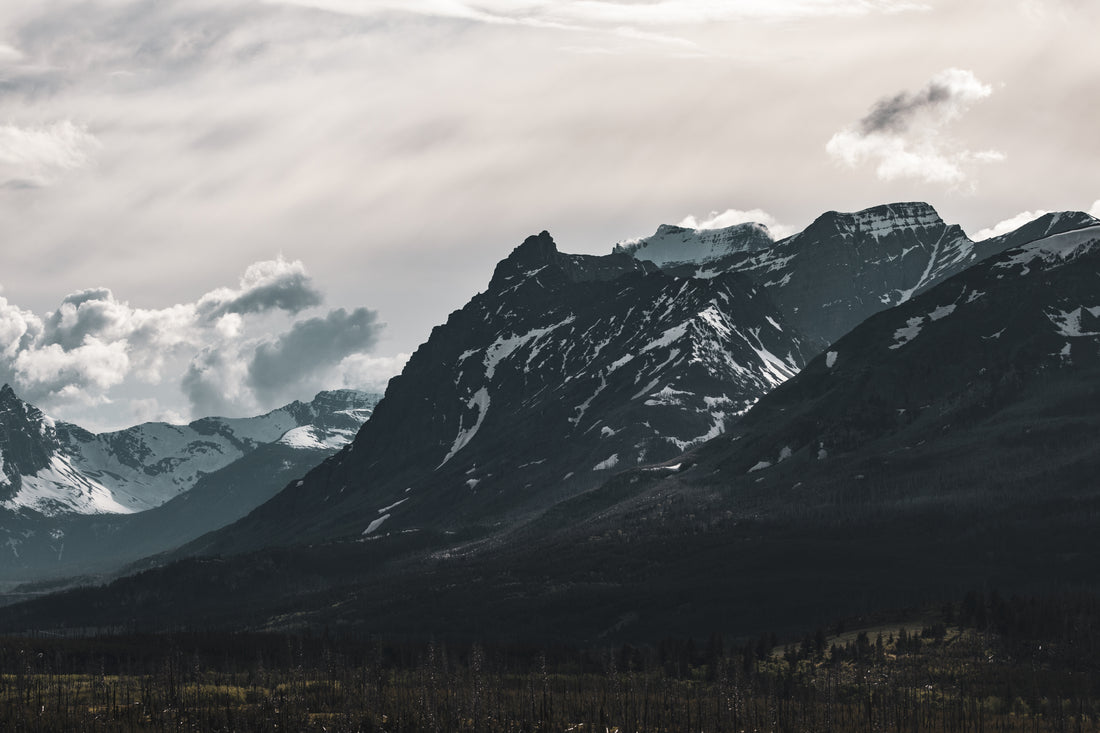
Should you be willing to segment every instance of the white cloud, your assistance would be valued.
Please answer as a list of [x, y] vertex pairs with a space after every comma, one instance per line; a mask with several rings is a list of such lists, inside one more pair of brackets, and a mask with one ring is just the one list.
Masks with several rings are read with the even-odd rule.
[[379, 357], [366, 354], [356, 354], [343, 359], [337, 367], [340, 377], [340, 384], [345, 388], [383, 393], [390, 379], [401, 372], [411, 355], [407, 353], [400, 353], [396, 355]]
[[0, 184], [48, 185], [56, 181], [63, 173], [87, 165], [94, 150], [101, 146], [99, 141], [84, 128], [68, 120], [35, 127], [21, 127], [11, 124], [0, 125]]
[[1100, 200], [1096, 200], [1087, 213], [1096, 218], [1100, 218]]
[[991, 227], [979, 231], [970, 238], [976, 241], [980, 241], [1005, 234], [1009, 233], [1034, 220], [1050, 212], [1042, 210], [1033, 211], [1025, 211], [1010, 218], [999, 222]]
[[5, 360], [11, 360], [15, 358], [28, 342], [35, 340], [41, 334], [42, 326], [40, 319], [34, 314], [9, 303], [6, 298], [0, 296], [0, 352]]
[[281, 257], [273, 260], [259, 262], [249, 265], [241, 279], [238, 289], [220, 288], [204, 295], [198, 302], [198, 310], [209, 319], [221, 318], [225, 314], [260, 313], [275, 309], [296, 313], [304, 309], [320, 304], [322, 295], [311, 285], [303, 263], [299, 260], [288, 262]]
[[16, 383], [21, 386], [31, 386], [54, 397], [85, 403], [97, 402], [104, 397], [103, 393], [122, 382], [130, 369], [129, 346], [125, 340], [105, 341], [89, 335], [79, 347], [66, 349], [56, 343], [21, 351], [12, 363]]
[[797, 228], [780, 223], [769, 213], [757, 208], [750, 210], [729, 209], [720, 213], [713, 211], [702, 222], [692, 215], [688, 216], [680, 222], [678, 226], [696, 229], [718, 229], [745, 223], [757, 223], [765, 225], [769, 230], [774, 238], [781, 239], [797, 232]]
[[[346, 382], [344, 361], [372, 348], [381, 327], [374, 312], [361, 307], [349, 315], [339, 308], [326, 316], [293, 320], [296, 315], [319, 304], [322, 299], [301, 262], [278, 259], [251, 264], [236, 288], [218, 288], [191, 302], [158, 309], [135, 308], [105, 288], [84, 289], [65, 297], [55, 310], [40, 317], [0, 297], [0, 380], [11, 382], [20, 396], [48, 410], [116, 403], [115, 389], [132, 390], [141, 384], [181, 389], [174, 393], [188, 404], [165, 404], [159, 399], [122, 394], [117, 402], [116, 419], [125, 420], [132, 414], [181, 416], [186, 408], [192, 415], [253, 413], [291, 399]], [[250, 369], [261, 353], [269, 357], [263, 365], [278, 378], [259, 385]], [[286, 367], [271, 355], [285, 357]], [[306, 348], [289, 348], [301, 342]]]
[[958, 148], [944, 135], [944, 127], [963, 114], [974, 103], [990, 96], [993, 91], [991, 86], [980, 81], [970, 70], [948, 69], [934, 76], [924, 88], [913, 94], [902, 93], [880, 100], [859, 123], [834, 134], [826, 146], [826, 151], [835, 159], [852, 168], [868, 162], [876, 163], [876, 176], [882, 180], [913, 179], [958, 186], [969, 178], [969, 169], [975, 164], [1004, 161], [1004, 154], [996, 150], [972, 151]]

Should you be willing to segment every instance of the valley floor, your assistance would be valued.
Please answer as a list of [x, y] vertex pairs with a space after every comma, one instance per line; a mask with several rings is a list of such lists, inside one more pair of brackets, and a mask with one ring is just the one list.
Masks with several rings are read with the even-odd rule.
[[971, 594], [965, 601], [896, 621], [865, 621], [862, 628], [833, 627], [781, 645], [770, 635], [732, 646], [716, 635], [706, 642], [668, 640], [651, 646], [578, 650], [567, 647], [452, 645], [437, 642], [391, 645], [372, 640], [277, 635], [173, 634], [87, 638], [7, 638], [0, 641], [0, 730], [211, 731], [1083, 731], [1100, 730], [1100, 660], [1098, 649], [1100, 604], [1093, 596], [1005, 600], [995, 595]]

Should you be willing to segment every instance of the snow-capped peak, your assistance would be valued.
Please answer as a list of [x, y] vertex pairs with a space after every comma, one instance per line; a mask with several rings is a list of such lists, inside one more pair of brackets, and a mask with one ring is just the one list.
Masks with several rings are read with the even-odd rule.
[[131, 513], [153, 508], [192, 488], [201, 477], [224, 468], [262, 445], [278, 442], [293, 448], [335, 450], [350, 441], [378, 401], [378, 396], [347, 390], [321, 393], [310, 403], [295, 402], [253, 418], [204, 418], [187, 425], [147, 423], [119, 431], [95, 435], [75, 425], [53, 421], [34, 406], [20, 400], [8, 385], [0, 390], [0, 506], [12, 510], [27, 508], [49, 515], [68, 514]]
[[649, 261], [660, 266], [684, 263], [701, 263], [718, 259], [735, 253], [756, 251], [770, 246], [774, 241], [766, 226], [758, 223], [742, 223], [719, 229], [697, 229], [665, 224], [660, 225], [653, 236], [623, 241], [614, 245], [613, 252], [629, 254], [636, 259]]

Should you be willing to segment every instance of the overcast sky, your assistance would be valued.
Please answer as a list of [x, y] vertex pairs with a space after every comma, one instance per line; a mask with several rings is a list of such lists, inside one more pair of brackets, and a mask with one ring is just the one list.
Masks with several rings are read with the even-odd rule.
[[649, 234], [661, 223], [716, 225], [753, 217], [782, 234], [799, 230], [825, 210], [854, 210], [889, 201], [925, 199], [973, 235], [1047, 210], [1100, 209], [1100, 141], [1095, 122], [1100, 89], [1094, 34], [1100, 15], [1092, 0], [158, 0], [45, 0], [0, 5], [0, 376], [52, 414], [99, 429], [150, 419], [187, 419], [207, 413], [248, 414], [330, 387], [380, 388], [436, 324], [487, 284], [494, 264], [529, 234], [548, 229], [564, 252], [607, 253], [616, 241]]

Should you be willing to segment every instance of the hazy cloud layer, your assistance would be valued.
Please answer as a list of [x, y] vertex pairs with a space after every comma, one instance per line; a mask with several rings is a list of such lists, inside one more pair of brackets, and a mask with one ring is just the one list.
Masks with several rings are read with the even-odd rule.
[[627, 24], [668, 26], [750, 19], [761, 20], [779, 20], [835, 16], [856, 16], [876, 12], [896, 12], [928, 9], [928, 4], [903, 0], [659, 0], [641, 3], [630, 0], [528, 0], [522, 3], [507, 0], [278, 0], [282, 3], [351, 14], [370, 14], [389, 9], [425, 15], [500, 24], [512, 24], [567, 29], [605, 24], [620, 27]]
[[98, 140], [83, 128], [67, 120], [44, 125], [31, 127], [21, 127], [11, 124], [0, 125], [0, 186], [44, 186], [53, 183], [70, 170], [83, 167], [89, 163], [94, 152], [99, 146]]
[[[237, 288], [218, 288], [191, 302], [160, 309], [134, 308], [105, 288], [85, 289], [66, 296], [55, 310], [41, 317], [0, 298], [0, 379], [12, 383], [22, 397], [48, 409], [107, 404], [118, 398], [114, 390], [144, 384], [163, 394], [163, 398], [129, 398], [133, 413], [174, 415], [247, 414], [299, 397], [308, 397], [321, 388], [340, 385], [375, 388], [376, 384], [350, 384], [345, 358], [365, 355], [375, 344], [382, 327], [374, 312], [362, 307], [349, 313], [342, 309], [300, 320], [291, 319], [323, 299], [301, 262], [278, 259], [249, 265]], [[170, 397], [176, 386], [186, 403]]]
[[835, 134], [825, 147], [829, 154], [852, 168], [867, 162], [876, 164], [876, 175], [883, 180], [909, 178], [958, 186], [967, 180], [973, 164], [1004, 160], [1004, 154], [991, 150], [975, 152], [959, 148], [946, 135], [945, 126], [958, 118], [974, 103], [990, 96], [993, 91], [991, 86], [980, 81], [971, 70], [948, 69], [934, 76], [924, 88], [915, 93], [901, 93], [879, 100], [858, 124]]
[[[66, 419], [105, 414], [79, 405], [106, 394], [117, 420], [191, 412], [180, 385], [192, 365], [207, 387], [201, 411], [247, 411], [259, 400], [247, 374], [257, 346], [287, 332], [295, 320], [326, 317], [317, 297], [349, 310], [368, 304], [388, 326], [370, 355], [353, 355], [302, 382], [332, 385], [394, 367], [487, 281], [495, 263], [531, 233], [549, 229], [563, 250], [595, 254], [696, 211], [696, 224], [715, 225], [756, 206], [781, 223], [807, 223], [826, 210], [850, 211], [890, 201], [929, 200], [951, 221], [976, 231], [1016, 211], [1069, 208], [1096, 199], [1095, 40], [1100, 3], [1069, 0], [875, 2], [871, 0], [452, 0], [300, 0], [51, 0], [0, 3], [0, 269], [6, 303], [0, 315], [0, 365], [13, 380], [18, 371]], [[234, 275], [283, 252], [285, 262], [242, 283]], [[63, 303], [59, 297], [91, 285], [110, 288]], [[938, 79], [941, 69], [972, 69], [971, 78]], [[289, 264], [309, 262], [308, 282]], [[832, 153], [823, 145], [843, 131]]]

